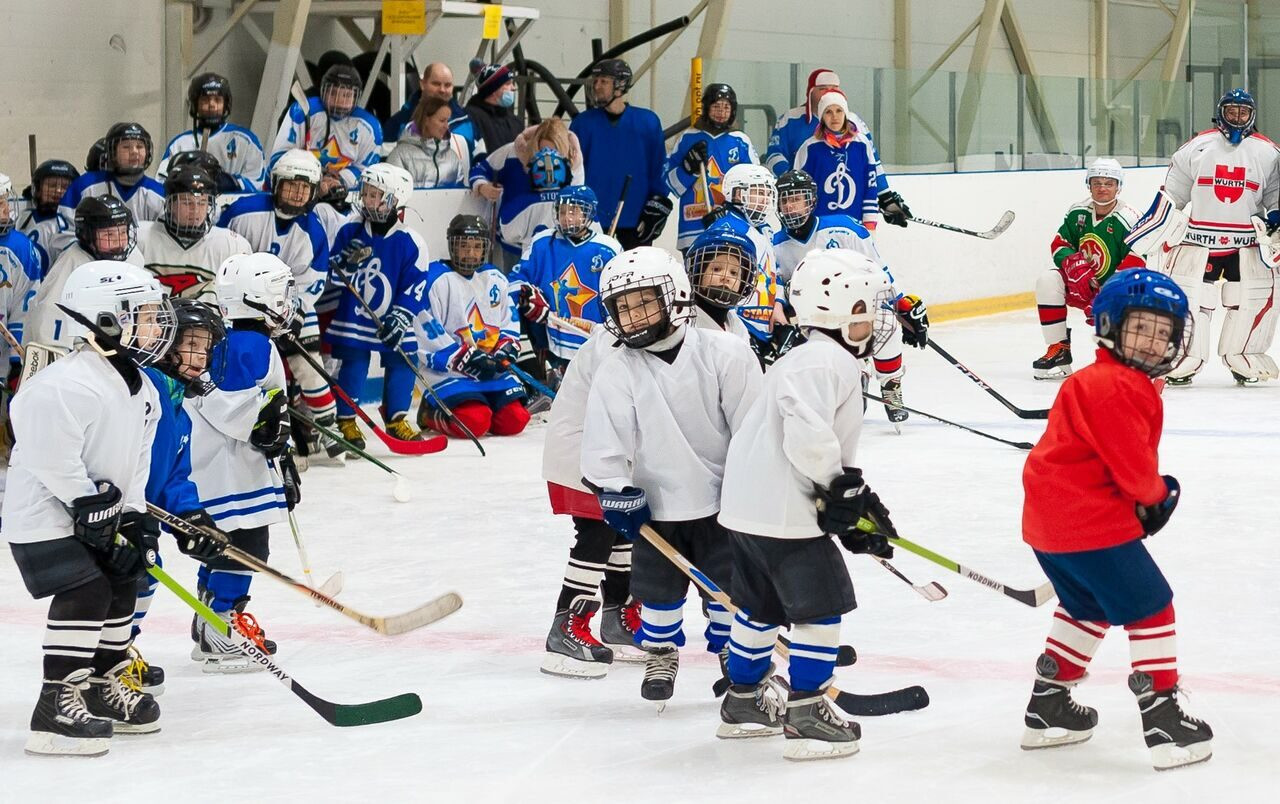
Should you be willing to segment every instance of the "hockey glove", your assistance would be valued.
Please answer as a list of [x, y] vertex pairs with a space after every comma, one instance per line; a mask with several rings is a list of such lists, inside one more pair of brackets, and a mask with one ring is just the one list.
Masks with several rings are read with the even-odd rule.
[[123, 510], [123, 499], [120, 490], [109, 482], [99, 482], [98, 493], [77, 498], [71, 502], [70, 511], [73, 521], [73, 534], [76, 539], [99, 553], [110, 550], [119, 527], [119, 523]]
[[500, 367], [507, 363], [515, 363], [519, 357], [520, 349], [520, 345], [518, 341], [509, 337], [503, 336], [497, 343], [491, 353]]
[[1066, 257], [1063, 262], [1062, 271], [1068, 305], [1078, 309], [1087, 310], [1091, 307], [1092, 302], [1098, 291], [1098, 287], [1095, 278], [1095, 265], [1088, 255], [1077, 252]]
[[1141, 524], [1145, 535], [1150, 536], [1160, 531], [1167, 523], [1178, 503], [1180, 496], [1180, 485], [1175, 477], [1165, 474], [1162, 478], [1167, 489], [1167, 495], [1160, 503], [1150, 506], [1135, 505], [1135, 513]]
[[722, 218], [729, 214], [731, 207], [727, 204], [723, 204], [712, 209], [701, 218], [701, 223], [704, 228], [709, 228]]
[[386, 347], [393, 350], [398, 347], [412, 324], [412, 317], [408, 310], [401, 306], [397, 305], [391, 308], [381, 320], [377, 336]]
[[281, 475], [287, 507], [292, 512], [301, 500], [301, 478], [292, 454], [287, 452], [277, 459], [276, 463]]
[[879, 194], [877, 201], [885, 223], [902, 227], [906, 227], [911, 217], [911, 213], [901, 196], [896, 192], [889, 189]]
[[531, 323], [544, 324], [550, 314], [550, 307], [545, 297], [538, 287], [527, 283], [521, 286], [519, 293], [518, 309], [520, 316]]
[[651, 522], [651, 514], [644, 491], [634, 487], [626, 487], [616, 493], [602, 490], [598, 493], [598, 498], [605, 522], [615, 531], [631, 542], [640, 537], [640, 527]]
[[275, 458], [287, 450], [289, 434], [286, 396], [280, 389], [272, 389], [267, 394], [266, 400], [261, 407], [256, 421], [249, 436], [249, 444], [269, 458]]
[[480, 380], [490, 379], [499, 372], [499, 368], [493, 356], [469, 344], [463, 343], [448, 363], [449, 369], [465, 376]]
[[238, 193], [243, 191], [234, 175], [224, 171], [217, 171], [214, 176], [219, 194]]
[[660, 236], [673, 209], [673, 205], [669, 197], [665, 195], [654, 195], [648, 199], [642, 208], [636, 228], [636, 237], [641, 243], [650, 244]]
[[1280, 228], [1280, 208], [1274, 210], [1270, 210], [1265, 213], [1266, 228], [1266, 232], [1268, 236], [1275, 234]]
[[155, 566], [159, 548], [158, 539], [160, 530], [158, 521], [148, 514], [134, 511], [127, 511], [122, 514], [119, 526], [119, 537], [115, 539], [111, 550], [102, 555], [102, 565], [107, 572], [122, 579], [138, 576], [147, 566]]
[[898, 315], [902, 330], [902, 340], [907, 345], [923, 349], [927, 346], [929, 323], [926, 305], [918, 296], [910, 295], [905, 295], [896, 302]]
[[[897, 536], [889, 517], [889, 513], [876, 494], [869, 489], [863, 481], [861, 470], [846, 468], [843, 474], [837, 477], [826, 490], [815, 486], [818, 496], [818, 525], [825, 533], [839, 537], [843, 545], [852, 552], [868, 552], [883, 558], [892, 558], [893, 550], [887, 540], [886, 536]], [[878, 534], [867, 534], [857, 528], [858, 521], [865, 517], [876, 525]]]
[[694, 177], [699, 177], [703, 166], [708, 161], [708, 148], [706, 140], [700, 140], [692, 145], [685, 153], [682, 160], [681, 165], [684, 171]]
[[[198, 536], [194, 536], [184, 532], [175, 531], [175, 537], [179, 549], [182, 553], [199, 561], [207, 563], [223, 553], [228, 543], [218, 538], [213, 533], [204, 533]], [[212, 517], [203, 508], [177, 515], [182, 519], [201, 528], [216, 529], [216, 524]]]
[[351, 278], [361, 263], [365, 261], [372, 253], [372, 248], [361, 241], [353, 240], [339, 253], [331, 257], [329, 264], [330, 270], [345, 278]]

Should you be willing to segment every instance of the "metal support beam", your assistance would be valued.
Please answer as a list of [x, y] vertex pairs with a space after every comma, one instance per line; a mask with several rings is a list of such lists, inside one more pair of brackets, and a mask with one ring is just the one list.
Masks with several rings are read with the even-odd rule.
[[194, 12], [191, 6], [184, 5], [166, 4], [164, 11], [165, 40], [169, 43], [177, 42], [177, 48], [170, 44], [164, 50], [164, 81], [161, 112], [164, 125], [163, 138], [167, 139], [188, 128], [192, 124], [187, 115], [185, 78], [193, 52], [193, 32]]
[[[729, 26], [729, 15], [731, 0], [701, 0], [688, 16], [692, 19], [705, 12], [695, 55], [707, 61], [717, 59]], [[682, 109], [691, 109], [691, 90], [687, 89]], [[655, 54], [649, 58], [651, 62], [659, 54], [660, 50], [655, 50]]]
[[898, 164], [912, 164], [910, 109], [911, 98], [908, 85], [908, 72], [911, 66], [911, 0], [894, 0], [894, 28], [893, 123], [895, 151], [890, 160]]
[[[1005, 2], [1001, 16], [1001, 25], [1011, 50], [1016, 65], [1024, 80], [1020, 85], [1024, 86], [1027, 106], [1045, 153], [1060, 153], [1061, 149], [1056, 131], [1039, 84], [1038, 75], [1032, 60], [1032, 55], [1013, 10], [1012, 3]], [[1022, 126], [1022, 121], [1018, 120], [1018, 125]]]
[[631, 10], [631, 0], [609, 0], [608, 35], [609, 47], [616, 45], [629, 37]]
[[[1093, 19], [1093, 39], [1094, 55], [1093, 76], [1094, 80], [1093, 104], [1094, 108], [1093, 119], [1095, 131], [1095, 142], [1100, 143], [1105, 141], [1109, 119], [1107, 97], [1109, 77], [1109, 0], [1094, 0]], [[1080, 120], [1078, 124], [1083, 132], [1084, 121]]]
[[306, 23], [312, 4], [311, 0], [280, 0], [276, 7], [270, 41], [254, 110], [251, 128], [263, 143], [271, 143], [274, 139], [274, 126], [276, 118], [286, 101], [300, 54], [300, 48]]
[[1006, 0], [985, 0], [984, 9], [980, 18], [977, 34], [957, 114], [957, 159], [967, 154], [980, 102], [981, 94], [991, 49], [1000, 23]]
[[923, 76], [911, 86], [910, 94], [914, 96], [934, 75], [942, 66], [979, 26], [982, 19], [981, 14], [973, 20], [926, 70]]
[[201, 68], [214, 53], [226, 38], [260, 0], [246, 0], [236, 7], [223, 27], [208, 45], [204, 53], [194, 60], [185, 76], [188, 80]]

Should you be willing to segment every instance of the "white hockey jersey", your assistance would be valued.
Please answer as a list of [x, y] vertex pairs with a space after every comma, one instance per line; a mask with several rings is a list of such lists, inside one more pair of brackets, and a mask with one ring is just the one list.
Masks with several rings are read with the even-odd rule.
[[[265, 166], [263, 150], [260, 141], [251, 131], [235, 124], [226, 123], [219, 129], [209, 135], [205, 150], [216, 159], [225, 174], [233, 178], [238, 187], [234, 192], [254, 193], [262, 190], [265, 177]], [[168, 173], [168, 163], [175, 154], [200, 150], [199, 139], [194, 131], [186, 131], [176, 136], [168, 143], [157, 171], [157, 177], [162, 183]]]
[[724, 471], [719, 522], [733, 531], [774, 538], [811, 538], [823, 535], [816, 521], [814, 483], [826, 486], [846, 468], [856, 466], [856, 450], [863, 419], [860, 361], [825, 333], [814, 331], [808, 341], [788, 351], [765, 375], [763, 386], [730, 443]]
[[17, 228], [29, 237], [40, 259], [41, 275], [46, 275], [63, 251], [76, 241], [73, 222], [57, 212], [47, 216], [40, 217], [30, 208], [22, 215]]
[[1190, 220], [1183, 243], [1208, 247], [1212, 256], [1226, 254], [1255, 244], [1257, 238], [1249, 218], [1280, 206], [1280, 147], [1260, 134], [1254, 133], [1234, 146], [1215, 128], [1200, 133], [1179, 148], [1172, 157], [1163, 189], [1177, 206], [1185, 208]]
[[742, 319], [731, 310], [729, 311], [723, 328], [706, 312], [702, 308], [694, 304], [695, 318], [694, 323], [697, 328], [725, 332], [732, 335], [749, 344], [751, 335]]
[[649, 351], [628, 348], [599, 367], [589, 392], [582, 441], [581, 474], [594, 485], [614, 492], [631, 485], [645, 490], [654, 519], [661, 521], [687, 521], [715, 514], [720, 508], [720, 485], [730, 438], [737, 430], [763, 382], [759, 364], [750, 347], [734, 335], [683, 326], [684, 340], [671, 364]]
[[[63, 336], [66, 324], [66, 317], [55, 305], [61, 298], [67, 279], [75, 269], [96, 259], [76, 243], [72, 243], [62, 254], [41, 282], [39, 290], [30, 304], [26, 328], [27, 338], [34, 342], [50, 346], [72, 347], [72, 343]], [[136, 247], [127, 256], [125, 261], [140, 266], [144, 266], [142, 251]]]
[[[778, 279], [781, 284], [787, 284], [799, 263], [811, 251], [838, 248], [849, 249], [870, 257], [888, 273], [888, 268], [875, 246], [869, 231], [851, 217], [841, 214], [817, 216], [809, 237], [803, 241], [796, 239], [788, 230], [784, 229], [774, 234], [772, 242]], [[890, 283], [894, 279], [890, 273]]]
[[133, 215], [135, 222], [157, 220], [162, 216], [164, 205], [164, 190], [162, 184], [149, 176], [140, 176], [135, 184], [130, 185], [119, 182], [114, 175], [105, 171], [94, 171], [83, 174], [71, 183], [59, 203], [58, 212], [70, 222], [75, 222], [75, 208], [83, 198], [113, 195], [120, 199]]
[[172, 296], [196, 299], [206, 294], [205, 301], [212, 301], [212, 291], [208, 287], [220, 265], [232, 255], [253, 253], [246, 239], [231, 230], [214, 227], [202, 238], [189, 246], [184, 246], [175, 239], [159, 220], [141, 223], [138, 228], [139, 249], [144, 255], [144, 266], [155, 275], [169, 290]]
[[123, 378], [107, 360], [86, 347], [58, 360], [28, 380], [12, 401], [10, 414], [16, 440], [9, 467], [2, 513], [3, 531], [0, 535], [10, 543], [33, 543], [71, 536], [74, 524], [66, 508], [74, 499], [97, 493], [96, 481], [108, 481], [120, 488], [127, 511], [144, 512], [152, 445], [161, 413], [160, 400], [154, 385], [140, 374], [138, 391], [131, 394]]

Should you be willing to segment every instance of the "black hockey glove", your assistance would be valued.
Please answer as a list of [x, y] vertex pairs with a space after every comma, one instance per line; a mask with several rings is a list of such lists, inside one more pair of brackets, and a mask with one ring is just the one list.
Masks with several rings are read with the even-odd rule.
[[407, 309], [395, 304], [381, 320], [377, 335], [384, 345], [393, 350], [400, 345], [406, 332], [410, 329], [412, 322], [412, 317]]
[[704, 140], [700, 140], [690, 147], [684, 155], [680, 166], [689, 174], [694, 177], [699, 177], [701, 172], [702, 167], [706, 164], [709, 156], [707, 142]]
[[906, 345], [923, 349], [927, 346], [929, 323], [926, 305], [918, 296], [910, 295], [905, 295], [896, 302], [898, 318], [901, 324], [902, 340]]
[[261, 407], [256, 421], [249, 436], [249, 444], [269, 458], [274, 458], [282, 454], [288, 447], [289, 432], [286, 395], [278, 389], [272, 389]]
[[101, 555], [101, 561], [104, 569], [110, 574], [122, 579], [136, 577], [148, 567], [155, 565], [159, 548], [158, 539], [160, 531], [158, 521], [148, 514], [134, 511], [125, 511], [120, 518], [119, 535], [115, 540], [110, 551]]
[[501, 368], [507, 363], [514, 363], [518, 360], [520, 352], [520, 346], [519, 341], [508, 337], [501, 337], [495, 346], [491, 354], [498, 363]]
[[469, 344], [463, 343], [447, 364], [450, 369], [465, 376], [480, 380], [490, 379], [502, 370], [493, 356]]
[[911, 217], [911, 212], [899, 194], [891, 190], [887, 190], [878, 195], [878, 204], [884, 221], [889, 224], [906, 228]]
[[[179, 549], [182, 553], [199, 561], [207, 563], [223, 553], [227, 545], [227, 541], [217, 538], [213, 533], [207, 533], [196, 536], [183, 532], [175, 531], [174, 535]], [[217, 529], [216, 522], [203, 508], [177, 515], [191, 524], [204, 528]]]
[[615, 531], [630, 541], [634, 541], [641, 536], [640, 528], [651, 521], [651, 515], [644, 490], [633, 487], [625, 487], [621, 491], [613, 492], [602, 490], [597, 494], [605, 522]]
[[636, 228], [636, 237], [641, 243], [650, 244], [660, 236], [673, 209], [673, 205], [669, 197], [664, 195], [654, 195], [648, 199], [642, 208]]
[[1164, 500], [1152, 506], [1135, 505], [1135, 513], [1141, 524], [1145, 535], [1150, 536], [1160, 531], [1167, 523], [1178, 503], [1180, 496], [1180, 485], [1174, 476], [1164, 475], [1163, 479], [1167, 489], [1167, 494]]
[[[843, 545], [852, 552], [866, 552], [884, 558], [892, 558], [893, 550], [886, 537], [897, 535], [889, 518], [889, 513], [876, 494], [863, 482], [861, 470], [856, 468], [847, 469], [826, 488], [815, 487], [818, 497], [818, 525], [825, 533], [839, 537]], [[868, 534], [858, 529], [858, 521], [864, 517], [876, 525], [878, 533]]]
[[218, 171], [214, 177], [219, 194], [238, 193], [243, 192], [235, 176], [225, 171]]
[[100, 553], [110, 551], [119, 527], [119, 523], [123, 510], [123, 499], [120, 490], [109, 482], [99, 482], [98, 493], [77, 498], [71, 502], [70, 511], [73, 521], [73, 534], [75, 538], [90, 548]]
[[345, 278], [351, 278], [360, 265], [372, 254], [372, 247], [358, 240], [352, 240], [341, 252], [331, 257], [329, 264], [330, 270]]
[[713, 208], [707, 213], [702, 216], [701, 223], [704, 228], [709, 228], [722, 218], [729, 214], [730, 207], [727, 203]]
[[531, 323], [544, 324], [550, 314], [550, 306], [541, 290], [536, 286], [527, 283], [522, 285], [519, 292], [518, 309], [520, 316]]
[[292, 512], [301, 500], [301, 478], [292, 454], [286, 451], [276, 461], [281, 475], [288, 510]]

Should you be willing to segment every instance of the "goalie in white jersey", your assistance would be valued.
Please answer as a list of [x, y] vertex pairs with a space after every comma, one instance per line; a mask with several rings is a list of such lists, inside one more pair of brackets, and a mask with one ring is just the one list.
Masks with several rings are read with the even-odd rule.
[[[650, 524], [722, 589], [730, 579], [727, 534], [714, 518], [720, 508], [720, 483], [729, 442], [762, 384], [759, 365], [752, 350], [739, 336], [691, 327], [693, 298], [688, 278], [681, 263], [660, 248], [642, 247], [618, 254], [601, 275], [601, 298], [608, 316], [604, 326], [627, 347], [599, 368], [589, 391], [582, 441], [581, 468], [585, 483], [596, 491], [606, 523], [634, 542], [631, 592], [641, 603], [641, 627], [635, 641], [649, 653], [641, 696], [662, 703], [673, 695], [679, 648], [685, 642], [682, 611], [689, 583], [684, 574], [640, 534], [641, 525]], [[707, 650], [718, 655], [726, 648], [731, 617], [723, 606], [708, 600]]]
[[1186, 293], [1196, 322], [1186, 353], [1166, 378], [1170, 386], [1188, 386], [1208, 358], [1210, 322], [1218, 303], [1218, 281], [1225, 280], [1220, 292], [1226, 314], [1216, 350], [1224, 363], [1241, 385], [1280, 377], [1276, 363], [1266, 352], [1273, 340], [1278, 316], [1274, 266], [1280, 262], [1280, 242], [1273, 246], [1273, 236], [1280, 227], [1280, 148], [1256, 131], [1257, 104], [1248, 92], [1237, 88], [1224, 94], [1218, 103], [1215, 128], [1199, 133], [1174, 153], [1162, 191], [1126, 241], [1147, 258], [1147, 266], [1170, 275]]

